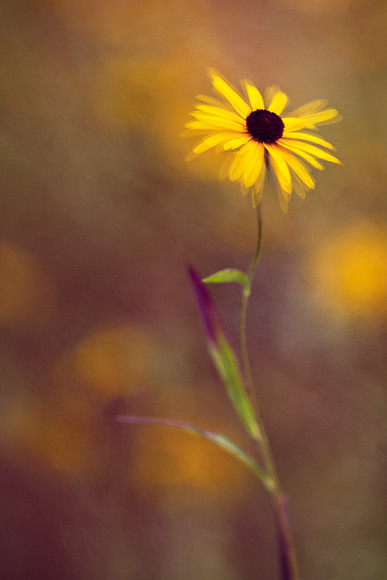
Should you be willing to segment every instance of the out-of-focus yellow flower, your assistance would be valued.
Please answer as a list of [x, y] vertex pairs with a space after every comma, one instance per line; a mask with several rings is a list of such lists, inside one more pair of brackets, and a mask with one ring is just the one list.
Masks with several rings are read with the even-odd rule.
[[387, 313], [387, 237], [378, 229], [368, 225], [362, 224], [341, 232], [338, 237], [328, 240], [313, 259], [313, 270], [314, 286], [318, 294], [319, 301], [335, 311], [339, 311], [343, 313]]
[[196, 106], [196, 110], [191, 113], [195, 120], [186, 124], [186, 135], [198, 134], [205, 136], [194, 148], [190, 158], [213, 148], [229, 152], [222, 167], [221, 176], [240, 182], [244, 193], [251, 190], [254, 206], [258, 205], [262, 197], [264, 187], [266, 168], [271, 168], [276, 178], [279, 201], [282, 209], [286, 212], [293, 188], [301, 198], [305, 198], [305, 191], [315, 188], [315, 182], [305, 162], [315, 168], [323, 170], [322, 160], [340, 164], [339, 160], [325, 149], [335, 149], [330, 143], [310, 132], [318, 126], [338, 121], [340, 116], [335, 108], [326, 108], [327, 101], [318, 99], [312, 101], [284, 116], [282, 114], [287, 104], [288, 98], [277, 86], [272, 86], [267, 89], [264, 99], [259, 91], [251, 81], [244, 79], [241, 84], [245, 92], [245, 98], [235, 89], [215, 70], [211, 68], [208, 72], [215, 91], [221, 96], [222, 100], [202, 95], [197, 96], [200, 101]]

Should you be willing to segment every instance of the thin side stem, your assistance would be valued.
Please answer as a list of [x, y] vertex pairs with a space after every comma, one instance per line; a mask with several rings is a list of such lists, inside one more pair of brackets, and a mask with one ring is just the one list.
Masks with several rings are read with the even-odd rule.
[[[246, 330], [246, 320], [248, 300], [250, 292], [244, 291], [241, 302], [239, 322], [239, 339], [242, 368], [246, 384], [246, 391], [254, 407], [256, 418], [260, 432], [260, 436], [257, 442], [262, 457], [264, 468], [270, 476], [273, 483], [272, 490], [270, 491], [278, 537], [281, 560], [282, 576], [283, 580], [299, 580], [299, 575], [294, 546], [288, 518], [286, 497], [282, 492], [270, 445], [259, 410], [255, 394], [249, 358], [247, 349]], [[263, 231], [261, 210], [259, 205], [256, 210], [258, 231], [256, 252], [247, 274], [251, 286], [260, 257], [262, 248], [262, 235]]]

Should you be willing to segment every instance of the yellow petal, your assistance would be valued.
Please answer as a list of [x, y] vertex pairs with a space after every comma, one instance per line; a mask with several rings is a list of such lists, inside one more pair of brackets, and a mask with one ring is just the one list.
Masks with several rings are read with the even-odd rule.
[[229, 177], [231, 181], [235, 181], [240, 180], [245, 170], [246, 164], [246, 159], [248, 151], [248, 144], [244, 145], [235, 155], [229, 171]]
[[280, 92], [280, 88], [276, 85], [273, 85], [266, 88], [264, 96], [265, 108], [267, 109], [270, 104], [277, 93]]
[[315, 181], [311, 176], [307, 168], [299, 159], [289, 152], [282, 148], [281, 149], [281, 154], [286, 162], [290, 168], [301, 180], [309, 189], [314, 189], [315, 185]]
[[209, 104], [218, 108], [221, 108], [226, 110], [230, 110], [229, 108], [229, 104], [222, 101], [221, 100], [211, 96], [203, 95], [199, 94], [196, 98], [199, 100], [203, 101], [205, 103]]
[[245, 120], [238, 115], [234, 112], [225, 109], [204, 104], [197, 104], [196, 107], [197, 111], [192, 112], [191, 115], [194, 116], [199, 110], [203, 113], [226, 118], [245, 125]]
[[260, 144], [255, 141], [250, 141], [246, 147], [248, 151], [246, 155], [245, 165], [245, 169], [243, 177], [243, 181], [246, 188], [251, 187], [257, 180], [261, 171], [264, 161], [264, 146]]
[[196, 155], [204, 152], [223, 143], [225, 143], [231, 139], [235, 137], [233, 133], [217, 133], [206, 137], [199, 143], [194, 147], [193, 151]]
[[251, 111], [249, 106], [242, 98], [218, 72], [214, 68], [210, 68], [208, 72], [213, 84], [214, 89], [223, 96], [242, 117], [245, 118], [248, 116]]
[[243, 182], [244, 181], [240, 181], [240, 190], [242, 195], [245, 196], [249, 193], [250, 189], [251, 188], [246, 188]]
[[265, 92], [265, 97], [266, 109], [279, 115], [281, 114], [287, 103], [288, 98], [287, 98], [286, 94], [282, 92], [278, 86], [274, 85], [267, 88]]
[[[294, 153], [300, 157], [304, 159], [311, 165], [316, 168], [320, 170], [324, 170], [324, 166], [320, 163], [311, 155], [291, 145], [290, 145], [288, 141], [284, 139], [281, 139], [280, 142], [281, 146]], [[290, 143], [292, 143], [291, 140]]]
[[226, 151], [236, 149], [244, 145], [249, 141], [251, 140], [251, 136], [249, 135], [242, 135], [236, 138], [235, 139], [235, 134], [232, 139], [231, 139], [225, 143], [224, 144], [222, 148]]
[[310, 129], [314, 129], [318, 125], [324, 125], [339, 122], [342, 118], [342, 117], [335, 108], [330, 108], [314, 113], [304, 115], [299, 119], [304, 121], [304, 127]]
[[285, 130], [282, 138], [303, 140], [311, 142], [332, 150], [336, 150], [336, 148], [328, 142], [318, 136], [300, 132], [296, 131], [287, 131]]
[[257, 180], [253, 185], [252, 188], [252, 196], [253, 206], [256, 207], [258, 206], [262, 198], [264, 189], [265, 176], [266, 170], [265, 163], [263, 163], [262, 166], [261, 171]]
[[299, 151], [302, 151], [311, 155], [317, 158], [332, 162], [341, 165], [341, 162], [337, 158], [323, 150], [308, 143], [302, 141], [290, 140], [281, 138], [281, 144], [289, 145], [289, 140], [291, 146], [292, 146]]
[[301, 199], [305, 199], [306, 195], [306, 188], [305, 186], [297, 176], [295, 174], [293, 182], [294, 188], [294, 189], [296, 193]]
[[254, 84], [250, 80], [246, 79], [243, 82], [252, 110], [263, 109], [265, 108], [263, 98], [261, 94]]
[[279, 186], [278, 188], [277, 186], [277, 193], [279, 202], [281, 209], [284, 213], [287, 213], [288, 211], [288, 198], [286, 194], [284, 196], [284, 193]]
[[263, 195], [264, 188], [262, 187], [260, 188], [253, 188], [256, 190], [252, 191], [252, 197], [253, 207], [256, 208], [260, 203], [262, 199]]
[[304, 117], [297, 118], [293, 117], [282, 117], [282, 121], [284, 122], [285, 127], [284, 132], [293, 131], [297, 131], [301, 129], [304, 129], [308, 127]]
[[290, 194], [292, 190], [292, 182], [290, 173], [289, 168], [281, 151], [278, 146], [274, 145], [265, 144], [265, 147], [268, 151], [270, 155], [270, 159], [274, 168], [276, 176], [280, 185], [281, 189], [285, 192]]
[[325, 99], [315, 99], [296, 109], [289, 114], [289, 116], [294, 117], [298, 117], [313, 113], [320, 110], [328, 104], [328, 101]]
[[280, 91], [275, 94], [275, 95], [270, 104], [267, 108], [268, 108], [268, 110], [280, 116], [285, 107], [287, 103], [288, 99], [287, 95], [281, 91]]
[[[190, 113], [192, 117], [199, 121], [203, 121], [205, 122], [215, 120], [224, 122], [225, 121], [230, 121], [238, 125], [241, 130], [246, 127], [245, 123], [239, 116], [234, 113], [234, 117], [227, 115], [220, 115], [208, 113], [201, 111], [194, 111]], [[231, 111], [229, 115], [232, 115]]]
[[205, 131], [213, 131], [218, 129], [223, 130], [229, 130], [238, 132], [241, 132], [241, 125], [223, 118], [207, 117], [200, 120], [191, 121], [185, 125], [186, 128]]

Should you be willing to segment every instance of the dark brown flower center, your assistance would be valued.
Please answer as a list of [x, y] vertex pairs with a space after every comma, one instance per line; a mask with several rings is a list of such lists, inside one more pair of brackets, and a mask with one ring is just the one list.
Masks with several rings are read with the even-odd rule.
[[274, 143], [282, 137], [285, 125], [281, 117], [276, 114], [265, 109], [258, 109], [251, 112], [246, 119], [246, 125], [249, 132], [254, 140], [264, 143]]

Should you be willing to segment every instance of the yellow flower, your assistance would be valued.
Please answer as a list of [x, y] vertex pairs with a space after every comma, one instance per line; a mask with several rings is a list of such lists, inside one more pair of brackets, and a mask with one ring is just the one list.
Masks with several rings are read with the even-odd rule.
[[215, 70], [210, 68], [208, 72], [215, 91], [221, 96], [222, 100], [202, 95], [196, 97], [201, 101], [196, 106], [196, 110], [191, 113], [195, 120], [187, 123], [185, 135], [205, 135], [201, 141], [195, 146], [189, 158], [213, 148], [228, 152], [221, 170], [221, 177], [228, 177], [232, 181], [241, 183], [243, 193], [251, 190], [255, 207], [261, 202], [264, 186], [266, 169], [271, 170], [275, 176], [279, 200], [282, 210], [286, 212], [293, 188], [300, 197], [304, 199], [306, 191], [315, 187], [315, 182], [306, 163], [317, 169], [324, 169], [321, 160], [341, 164], [338, 159], [326, 151], [335, 149], [330, 143], [310, 132], [318, 126], [338, 121], [341, 117], [335, 108], [326, 108], [327, 101], [318, 99], [312, 101], [284, 116], [282, 114], [287, 104], [288, 98], [277, 86], [272, 86], [267, 89], [264, 100], [259, 91], [251, 81], [244, 79], [241, 83], [245, 93], [245, 99]]

